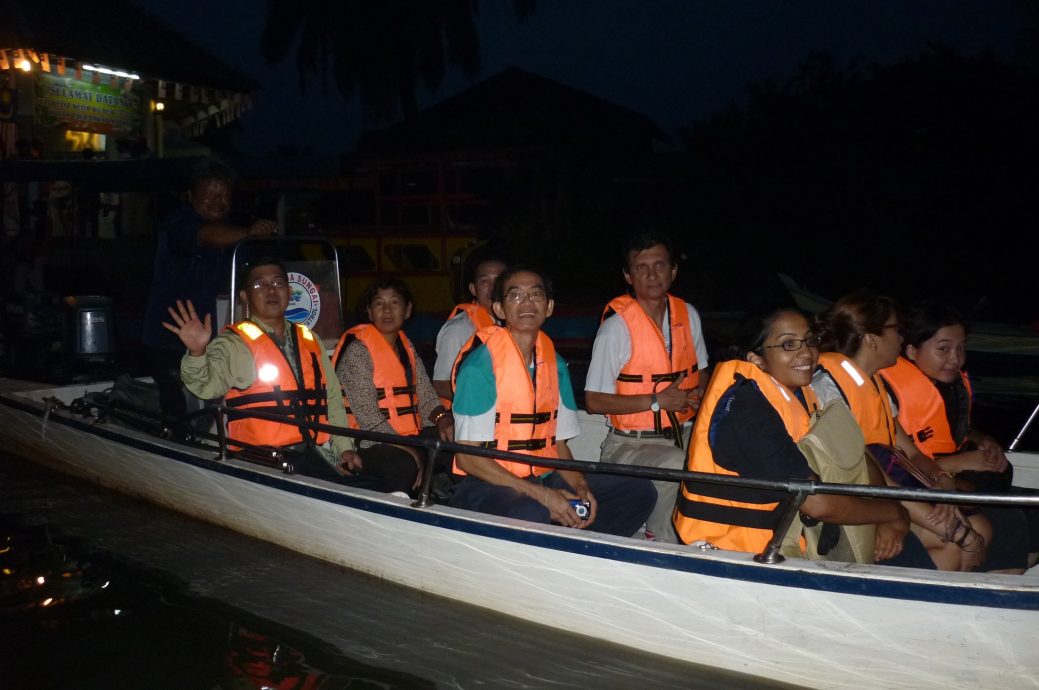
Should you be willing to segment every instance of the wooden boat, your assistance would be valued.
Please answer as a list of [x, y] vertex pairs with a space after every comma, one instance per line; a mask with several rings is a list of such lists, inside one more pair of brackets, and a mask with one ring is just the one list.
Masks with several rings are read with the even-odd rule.
[[[409, 499], [349, 488], [235, 459], [219, 460], [215, 449], [184, 446], [137, 430], [76, 415], [58, 406], [108, 384], [47, 388], [0, 379], [0, 439], [8, 452], [213, 523], [382, 578], [520, 618], [681, 660], [814, 688], [1039, 687], [1039, 578], [951, 573], [790, 559], [772, 564], [756, 562], [750, 554], [649, 542], [494, 517], [437, 505], [418, 507]], [[595, 458], [603, 424], [585, 415], [586, 434], [574, 445], [576, 457]]]

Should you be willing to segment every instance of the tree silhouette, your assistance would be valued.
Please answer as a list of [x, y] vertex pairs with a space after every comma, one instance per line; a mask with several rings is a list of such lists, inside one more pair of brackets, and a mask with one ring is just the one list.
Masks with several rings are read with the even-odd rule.
[[812, 282], [812, 290], [834, 295], [862, 286], [911, 299], [930, 293], [970, 311], [984, 306], [993, 321], [1020, 318], [1021, 294], [1034, 294], [1030, 253], [1021, 251], [1021, 233], [1039, 223], [1034, 197], [1039, 140], [1034, 124], [1039, 116], [1039, 74], [1028, 66], [1007, 62], [987, 53], [965, 56], [938, 44], [918, 56], [887, 65], [854, 63], [843, 69], [824, 55], [812, 55], [787, 82], [751, 85], [745, 102], [683, 131], [690, 177], [686, 214], [702, 227], [713, 229], [714, 269], [727, 257], [737, 257], [746, 273], [772, 277], [778, 270]]
[[[441, 85], [447, 66], [459, 67], [468, 78], [475, 76], [479, 68], [479, 42], [475, 21], [479, 6], [478, 0], [272, 0], [261, 40], [261, 51], [271, 65], [282, 61], [294, 50], [301, 88], [306, 89], [308, 77], [315, 75], [324, 86], [330, 80], [345, 97], [359, 94], [366, 118], [376, 122], [390, 121], [399, 113], [409, 120], [418, 112], [416, 90], [421, 83], [431, 94]], [[513, 0], [515, 18], [521, 22], [533, 14], [537, 0]]]

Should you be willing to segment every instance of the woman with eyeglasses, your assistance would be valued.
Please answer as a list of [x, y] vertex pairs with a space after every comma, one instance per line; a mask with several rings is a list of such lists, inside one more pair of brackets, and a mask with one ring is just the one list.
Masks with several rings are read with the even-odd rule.
[[[707, 389], [694, 429], [687, 470], [775, 481], [801, 480], [817, 478], [798, 443], [809, 433], [812, 412], [820, 406], [810, 385], [817, 362], [819, 341], [806, 317], [794, 308], [779, 308], [748, 319], [740, 328], [728, 360], [718, 364]], [[675, 527], [685, 544], [703, 540], [721, 548], [758, 553], [766, 547], [778, 522], [784, 493], [684, 483], [675, 514]], [[904, 508], [896, 501], [821, 494], [807, 496], [800, 509], [803, 524], [873, 525], [872, 536], [864, 560], [931, 569], [935, 567], [920, 543], [909, 531], [909, 518]], [[879, 471], [873, 472], [863, 464], [870, 483], [883, 483]]]
[[[898, 307], [892, 299], [865, 291], [858, 291], [842, 298], [817, 319], [817, 331], [822, 339], [820, 355], [812, 386], [822, 406], [836, 400], [845, 403], [861, 429], [871, 454], [881, 465], [888, 485], [956, 490], [956, 485], [950, 474], [929, 458], [921, 457], [899, 424], [889, 392], [879, 372], [898, 361], [903, 341]], [[987, 519], [977, 514], [970, 515], [953, 505], [903, 501], [913, 523], [912, 529], [927, 549], [936, 566], [942, 570], [972, 570], [983, 563], [993, 528]], [[909, 472], [910, 468], [931, 480], [921, 483]]]
[[[1009, 465], [1001, 447], [995, 439], [973, 428], [971, 414], [973, 395], [969, 375], [963, 370], [966, 360], [967, 323], [954, 309], [932, 301], [921, 301], [911, 306], [904, 315], [902, 354], [893, 365], [880, 371], [898, 406], [897, 420], [910, 443], [908, 449], [913, 459], [930, 460], [943, 480], [954, 481], [960, 488], [988, 491], [1006, 491], [1010, 483]], [[1035, 563], [1039, 550], [1039, 512], [1012, 508], [987, 506], [979, 511], [991, 521], [994, 536], [981, 570], [1015, 574]]]
[[[424, 365], [403, 330], [404, 323], [410, 317], [413, 306], [412, 294], [406, 284], [396, 278], [384, 278], [370, 284], [363, 295], [368, 322], [347, 330], [340, 339], [333, 360], [343, 390], [350, 426], [365, 430], [404, 436], [433, 436], [448, 441], [453, 440], [454, 425], [451, 415], [440, 403]], [[419, 486], [425, 461], [425, 451], [416, 446], [360, 440], [358, 452], [346, 469], [357, 485], [380, 491], [410, 493]]]

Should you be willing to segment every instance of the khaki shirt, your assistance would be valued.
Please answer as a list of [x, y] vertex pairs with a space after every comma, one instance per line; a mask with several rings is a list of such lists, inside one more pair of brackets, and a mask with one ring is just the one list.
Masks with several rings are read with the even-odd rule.
[[[197, 357], [185, 354], [181, 361], [180, 375], [185, 387], [199, 398], [210, 399], [223, 396], [232, 388], [243, 390], [251, 386], [255, 380], [256, 370], [251, 351], [241, 338], [231, 331], [224, 331], [207, 345], [204, 355]], [[320, 360], [325, 381], [329, 424], [347, 428], [347, 421], [340, 388], [336, 374], [327, 355], [323, 352]], [[338, 459], [342, 452], [355, 450], [353, 438], [332, 435], [330, 441], [332, 451]], [[257, 320], [251, 320], [270, 336], [272, 331]], [[282, 350], [291, 349], [291, 339], [287, 338]], [[295, 359], [290, 350], [287, 355], [290, 364]], [[285, 324], [287, 333], [292, 325], [286, 320]]]

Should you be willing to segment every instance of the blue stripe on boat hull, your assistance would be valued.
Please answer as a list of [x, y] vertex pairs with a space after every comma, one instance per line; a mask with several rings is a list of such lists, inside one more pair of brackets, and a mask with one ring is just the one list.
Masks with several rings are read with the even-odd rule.
[[[237, 467], [120, 433], [95, 424], [58, 415], [49, 417], [49, 423], [58, 423], [146, 452], [260, 485], [341, 506], [450, 530], [538, 547], [657, 568], [693, 573], [705, 576], [836, 593], [947, 604], [1023, 610], [1039, 610], [1039, 592], [1007, 591], [975, 586], [896, 581], [856, 574], [837, 574], [799, 571], [750, 563], [734, 563], [591, 541], [558, 534], [519, 529], [505, 525], [472, 521], [449, 515], [372, 501], [363, 497], [298, 483]], [[37, 406], [2, 397], [0, 403], [42, 417], [42, 412]]]

